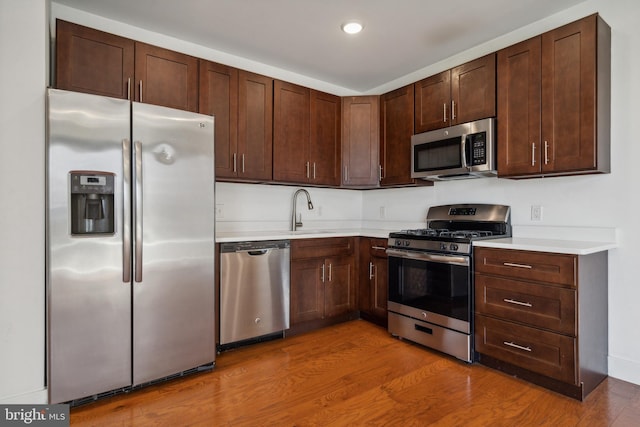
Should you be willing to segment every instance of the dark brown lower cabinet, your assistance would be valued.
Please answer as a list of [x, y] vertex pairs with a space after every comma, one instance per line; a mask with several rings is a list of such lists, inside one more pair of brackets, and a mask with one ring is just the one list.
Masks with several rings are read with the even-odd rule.
[[297, 239], [291, 241], [291, 326], [290, 333], [302, 332], [346, 320], [354, 319], [358, 317], [356, 301], [356, 277], [355, 238], [349, 237], [309, 239]]
[[387, 258], [386, 252], [387, 244], [387, 239], [360, 237], [359, 282], [359, 290], [358, 297], [360, 313], [362, 319], [375, 323], [386, 328], [387, 324], [388, 275]]
[[579, 255], [490, 248], [475, 248], [475, 295], [474, 338], [476, 358], [479, 362], [577, 399], [582, 400], [607, 376], [608, 340], [608, 271], [607, 252]]

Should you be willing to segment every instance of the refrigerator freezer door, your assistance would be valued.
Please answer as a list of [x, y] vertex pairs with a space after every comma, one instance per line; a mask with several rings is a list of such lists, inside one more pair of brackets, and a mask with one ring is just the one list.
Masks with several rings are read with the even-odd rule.
[[133, 384], [137, 385], [215, 361], [215, 315], [214, 292], [215, 277], [214, 164], [213, 117], [146, 104], [132, 103], [134, 170], [133, 204], [138, 210], [133, 212], [134, 258], [133, 307]]
[[[50, 89], [48, 93], [47, 226], [47, 304], [48, 390], [50, 403], [64, 402], [131, 385], [131, 284], [123, 281], [123, 269], [129, 262], [123, 250], [124, 219], [123, 214], [123, 147], [128, 142], [130, 131], [130, 105], [128, 101]], [[114, 232], [71, 236], [71, 176], [85, 175], [85, 171], [98, 171], [113, 178]], [[71, 171], [84, 171], [72, 175]]]

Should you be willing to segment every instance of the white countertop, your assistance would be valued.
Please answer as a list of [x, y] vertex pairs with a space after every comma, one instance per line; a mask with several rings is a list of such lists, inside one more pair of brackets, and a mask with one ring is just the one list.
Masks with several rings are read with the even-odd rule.
[[321, 238], [358, 236], [378, 238], [387, 238], [391, 230], [373, 229], [343, 229], [321, 230], [309, 230], [301, 229], [294, 232], [289, 230], [255, 231], [238, 231], [216, 232], [216, 243], [248, 241], [282, 240], [291, 239]]
[[543, 239], [524, 237], [506, 238], [474, 241], [474, 247], [483, 247], [521, 250], [581, 255], [586, 255], [616, 248], [617, 242], [601, 242], [553, 239]]

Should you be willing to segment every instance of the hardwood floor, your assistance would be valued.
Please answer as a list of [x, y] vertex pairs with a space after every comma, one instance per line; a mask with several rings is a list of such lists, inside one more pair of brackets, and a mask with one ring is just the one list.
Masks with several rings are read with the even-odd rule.
[[211, 372], [186, 377], [71, 409], [71, 424], [75, 426], [314, 426], [348, 425], [423, 426], [640, 426], [640, 386], [611, 378], [606, 379], [582, 403], [477, 364], [470, 365], [390, 336], [386, 330], [362, 320], [356, 320], [314, 332], [225, 352], [218, 357], [215, 369]]

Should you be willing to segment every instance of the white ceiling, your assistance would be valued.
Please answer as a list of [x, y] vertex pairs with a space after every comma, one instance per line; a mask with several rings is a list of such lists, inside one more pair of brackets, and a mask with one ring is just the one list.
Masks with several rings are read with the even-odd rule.
[[[428, 66], [460, 52], [580, 3], [585, 0], [178, 0], [53, 0], [58, 3], [104, 17], [286, 70], [358, 92], [365, 92]], [[357, 19], [365, 25], [364, 30], [356, 36], [344, 34], [340, 29], [341, 24], [350, 19]]]

